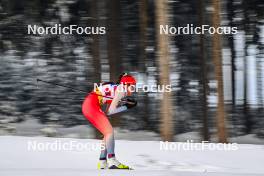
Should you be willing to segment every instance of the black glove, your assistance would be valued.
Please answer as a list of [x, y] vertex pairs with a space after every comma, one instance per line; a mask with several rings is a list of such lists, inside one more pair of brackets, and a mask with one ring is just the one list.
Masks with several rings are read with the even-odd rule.
[[137, 105], [137, 101], [136, 100], [131, 98], [128, 98], [126, 99], [127, 103], [123, 104], [129, 109], [135, 107]]

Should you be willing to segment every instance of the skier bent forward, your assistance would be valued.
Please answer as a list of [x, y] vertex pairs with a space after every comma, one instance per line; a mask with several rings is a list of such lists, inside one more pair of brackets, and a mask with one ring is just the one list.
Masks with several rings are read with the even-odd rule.
[[[113, 127], [109, 121], [107, 116], [121, 112], [133, 107], [137, 106], [137, 101], [133, 99], [129, 98], [122, 105], [122, 100], [126, 97], [131, 96], [132, 90], [136, 84], [136, 81], [134, 77], [125, 73], [120, 75], [119, 79], [117, 83], [105, 83], [98, 87], [92, 92], [88, 94], [83, 103], [82, 107], [82, 111], [87, 120], [97, 129], [104, 135], [102, 143], [105, 149], [100, 151], [101, 152], [98, 164], [98, 169], [130, 169], [129, 167], [121, 163], [116, 159], [115, 154], [115, 144]], [[101, 107], [104, 103], [108, 106], [105, 114], [102, 110]]]

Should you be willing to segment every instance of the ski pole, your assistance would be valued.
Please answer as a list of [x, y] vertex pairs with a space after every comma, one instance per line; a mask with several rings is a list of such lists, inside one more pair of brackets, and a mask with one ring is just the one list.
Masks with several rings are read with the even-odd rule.
[[[44, 83], [57, 86], [70, 89], [74, 91], [80, 92], [87, 93], [87, 91], [79, 89], [78, 89], [68, 86], [60, 84], [47, 81], [41, 80], [42, 79], [37, 79], [37, 82], [39, 82], [39, 81]], [[92, 93], [93, 94], [103, 97], [111, 99], [114, 99], [111, 97], [105, 96], [91, 92], [91, 93], [88, 93], [91, 94]]]
[[48, 84], [57, 86], [70, 89], [74, 91], [86, 93], [88, 92], [86, 91], [74, 88], [69, 86], [63, 85], [56, 83], [51, 82], [42, 80], [37, 78], [37, 82], [41, 82], [46, 83]]

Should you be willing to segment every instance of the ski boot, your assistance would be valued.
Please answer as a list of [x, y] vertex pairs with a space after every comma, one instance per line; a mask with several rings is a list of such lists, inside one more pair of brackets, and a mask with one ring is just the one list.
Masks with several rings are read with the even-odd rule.
[[114, 157], [113, 158], [109, 158], [107, 162], [108, 166], [108, 169], [121, 169], [132, 170], [132, 168], [129, 168], [131, 167], [125, 165], [121, 163]]
[[97, 167], [100, 171], [100, 169], [107, 169], [107, 160], [99, 160], [98, 165], [97, 163]]

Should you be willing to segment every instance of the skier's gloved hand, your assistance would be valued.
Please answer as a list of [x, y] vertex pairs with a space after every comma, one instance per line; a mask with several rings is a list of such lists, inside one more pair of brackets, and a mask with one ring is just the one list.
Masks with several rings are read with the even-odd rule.
[[137, 105], [137, 101], [135, 99], [131, 98], [128, 98], [126, 99], [127, 103], [125, 103], [125, 106], [129, 109], [135, 107]]
[[120, 106], [124, 106], [128, 101], [132, 100], [133, 102], [134, 98], [131, 96], [126, 96], [122, 98], [120, 104]]

